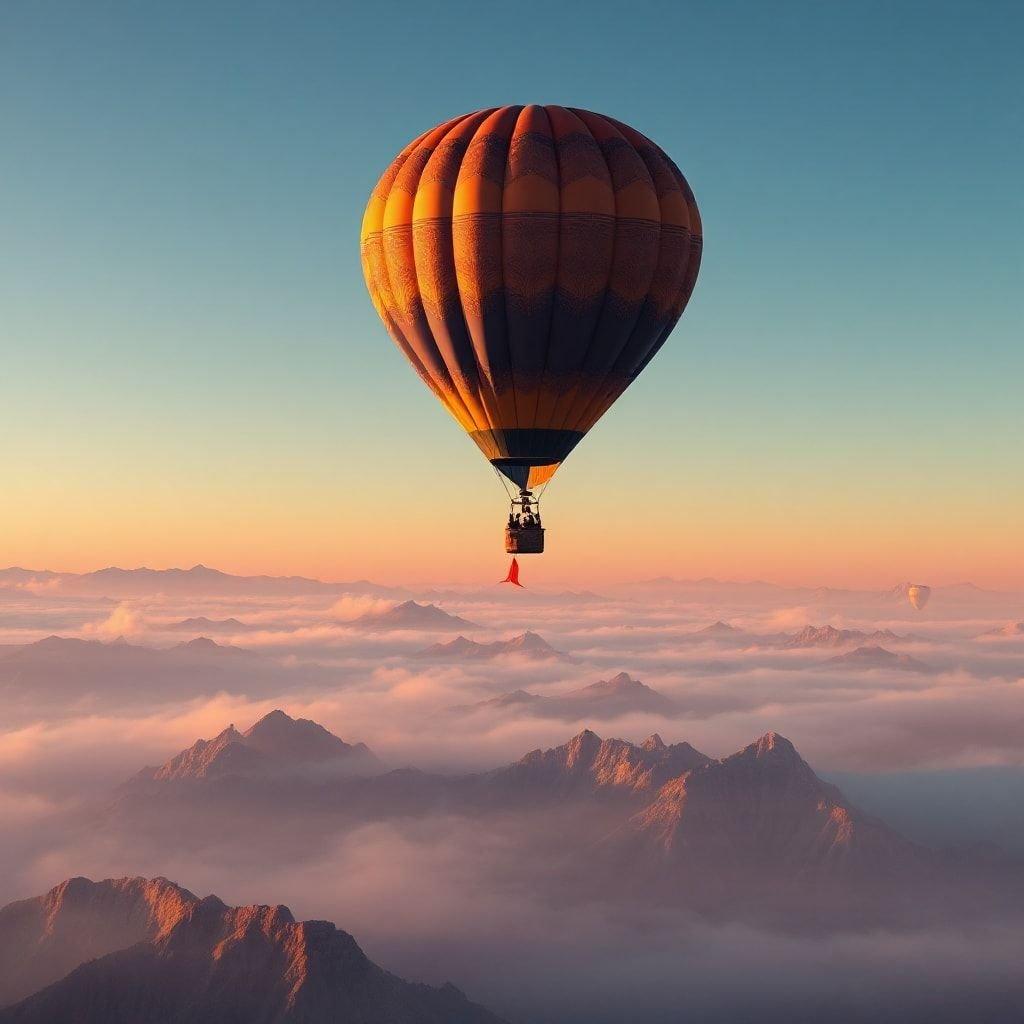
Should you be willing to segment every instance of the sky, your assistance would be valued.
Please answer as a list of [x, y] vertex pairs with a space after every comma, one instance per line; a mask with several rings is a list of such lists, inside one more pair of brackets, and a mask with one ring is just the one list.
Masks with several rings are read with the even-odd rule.
[[540, 102], [587, 107], [624, 119], [657, 141], [688, 175], [704, 219], [704, 262], [690, 308], [657, 359], [574, 453], [545, 497], [549, 553], [529, 564], [529, 578], [555, 585], [667, 574], [882, 586], [903, 579], [1010, 587], [1024, 585], [1022, 266], [1022, 9], [1013, 3], [519, 3], [510, 8], [467, 3], [40, 3], [0, 7], [0, 368], [0, 563], [52, 569], [210, 564], [236, 572], [299, 573], [337, 579], [486, 581], [503, 576], [505, 497], [484, 459], [405, 364], [372, 311], [359, 268], [358, 228], [369, 191], [394, 155], [415, 135], [457, 113], [496, 104]]

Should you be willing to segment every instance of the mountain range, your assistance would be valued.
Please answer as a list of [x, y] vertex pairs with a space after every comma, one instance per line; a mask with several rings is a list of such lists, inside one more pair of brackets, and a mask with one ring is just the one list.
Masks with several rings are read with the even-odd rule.
[[[987, 903], [1009, 913], [1020, 900], [1021, 864], [994, 871], [988, 861], [980, 868], [966, 854], [953, 858], [909, 841], [851, 804], [838, 788], [820, 779], [788, 740], [772, 731], [725, 758], [714, 758], [685, 743], [666, 744], [656, 733], [638, 744], [583, 730], [559, 746], [531, 751], [519, 760], [487, 772], [445, 777], [403, 769], [335, 784], [320, 780], [328, 811], [356, 802], [371, 820], [437, 813], [447, 834], [460, 835], [458, 821], [488, 841], [472, 845], [474, 858], [496, 853], [495, 880], [512, 892], [524, 881], [567, 914], [573, 899], [599, 900], [617, 913], [696, 911], [695, 934], [716, 919], [738, 922], [769, 921], [789, 927], [884, 927], [897, 923], [963, 922]], [[498, 1024], [497, 1019], [449, 984], [437, 988], [403, 981], [370, 962], [351, 936], [325, 921], [297, 922], [284, 906], [230, 907], [212, 895], [202, 899], [164, 878], [124, 878], [96, 882], [74, 877], [41, 896], [0, 908], [0, 1024], [373, 1024]], [[187, 780], [193, 797], [232, 778], [264, 800], [252, 805], [257, 827], [245, 832], [235, 795], [212, 823], [217, 856], [233, 864], [240, 848], [261, 861], [269, 855], [271, 834], [289, 828], [282, 794], [244, 764], [238, 776], [227, 761], [210, 771], [210, 741], [167, 761], [174, 771], [152, 770], [145, 799], [171, 826], [168, 837], [196, 829], [189, 805], [161, 799]], [[314, 724], [274, 711], [241, 736], [271, 756], [271, 772], [290, 777], [311, 758], [353, 748]], [[301, 836], [307, 846], [323, 845], [311, 820]], [[100, 823], [108, 843], [124, 838]]]
[[982, 634], [983, 637], [1017, 637], [1024, 636], [1024, 621], [1007, 623], [1006, 625], [989, 630]]
[[191, 633], [197, 636], [203, 636], [212, 633], [223, 633], [236, 634], [246, 632], [254, 632], [260, 630], [260, 626], [245, 623], [233, 617], [215, 620], [204, 616], [197, 616], [184, 619], [167, 625], [162, 628], [168, 631]]
[[506, 712], [575, 721], [585, 719], [606, 719], [632, 713], [648, 713], [669, 717], [679, 713], [679, 706], [671, 699], [622, 671], [608, 680], [604, 680], [559, 694], [539, 695], [520, 689], [469, 705], [458, 705], [449, 709], [450, 713], [464, 715], [479, 712]]
[[[835, 608], [874, 607], [881, 605], [909, 605], [907, 598], [908, 582], [881, 589], [860, 590], [828, 587], [798, 586], [785, 586], [761, 580], [721, 580], [709, 577], [693, 580], [662, 577], [653, 579], [622, 584], [619, 589], [625, 594], [647, 598], [656, 596], [663, 600], [683, 603], [718, 602], [754, 607], [767, 603], [812, 604]], [[963, 605], [978, 605], [997, 606], [1012, 598], [1018, 600], [1024, 597], [1022, 592], [988, 590], [967, 582], [932, 586], [932, 601], [942, 606]]]
[[70, 702], [95, 709], [159, 704], [185, 697], [221, 692], [280, 693], [294, 685], [322, 677], [327, 671], [315, 665], [283, 666], [259, 654], [202, 637], [160, 649], [130, 644], [122, 638], [109, 643], [91, 639], [51, 636], [33, 643], [0, 648], [0, 696], [11, 719], [39, 713], [40, 708], [65, 707]]
[[[990, 899], [999, 882], [989, 871], [992, 861], [951, 858], [913, 843], [851, 804], [837, 788], [821, 780], [786, 738], [769, 732], [735, 753], [717, 759], [684, 742], [667, 744], [655, 733], [639, 744], [582, 730], [560, 746], [535, 750], [509, 764], [483, 772], [443, 775], [409, 768], [365, 774], [309, 773], [309, 757], [290, 740], [255, 770], [242, 734], [227, 730], [208, 744], [201, 743], [129, 781], [94, 827], [129, 849], [148, 838], [159, 848], [170, 842], [215, 846], [222, 857], [236, 842], [241, 856], [295, 860], [365, 823], [442, 817], [471, 823], [474, 833], [506, 836], [495, 848], [503, 865], [495, 871], [524, 873], [524, 885], [604, 899], [641, 898], [696, 907], [709, 914], [799, 916], [841, 903], [866, 917], [940, 908], [942, 914]], [[311, 727], [276, 711], [268, 720], [293, 737]], [[339, 750], [325, 732], [316, 734], [329, 750]]]
[[499, 1019], [448, 984], [438, 988], [404, 981], [370, 962], [351, 935], [324, 921], [297, 922], [285, 906], [230, 907], [214, 896], [200, 898], [166, 879], [124, 878], [98, 882], [73, 877], [43, 895], [0, 908], [0, 1007], [1, 1024], [291, 1024], [500, 1024]]
[[853, 629], [838, 629], [830, 625], [820, 627], [808, 625], [780, 645], [784, 648], [840, 647], [854, 645], [893, 643], [905, 639], [889, 630], [880, 630], [869, 633]]
[[752, 632], [719, 620], [709, 625], [685, 634], [682, 639], [691, 642], [711, 641], [724, 646], [759, 646], [784, 650], [849, 647], [868, 644], [878, 645], [905, 642], [915, 638], [896, 634], [890, 630], [879, 630], [868, 632], [856, 629], [840, 629], [828, 624], [821, 626], [809, 625], [794, 633], [762, 633]]
[[569, 655], [553, 647], [537, 633], [528, 631], [505, 640], [486, 642], [477, 642], [460, 635], [453, 640], [434, 644], [418, 653], [418, 658], [453, 661], [476, 660], [488, 660], [509, 655], [514, 655], [530, 660], [555, 661], [571, 661]]
[[[304, 577], [238, 576], [198, 564], [189, 568], [152, 569], [147, 567], [128, 569], [113, 566], [82, 574], [11, 567], [0, 569], [0, 589], [26, 593], [35, 591], [72, 596], [119, 599], [161, 594], [169, 596], [197, 595], [230, 597], [248, 595], [274, 597], [351, 594], [397, 599], [411, 596], [408, 588], [388, 586], [365, 580], [329, 582]], [[902, 583], [882, 590], [855, 590], [824, 587], [785, 586], [763, 581], [733, 581], [712, 579], [684, 580], [662, 577], [657, 579], [623, 583], [615, 589], [625, 595], [657, 595], [672, 599], [719, 600], [752, 605], [767, 601], [808, 602], [839, 607], [905, 602], [908, 584]], [[1024, 594], [982, 589], [968, 582], [932, 587], [933, 600], [941, 604], [997, 604], [1011, 598], [1020, 599]], [[607, 600], [589, 592], [546, 593], [539, 591], [525, 595], [526, 599], [576, 604]], [[480, 591], [466, 590], [434, 590], [432, 597], [460, 599]], [[523, 596], [495, 590], [487, 591], [489, 600], [521, 602]]]
[[351, 625], [374, 631], [397, 630], [447, 631], [480, 628], [477, 624], [447, 612], [433, 604], [421, 604], [411, 599], [384, 610], [369, 612], [353, 620]]
[[684, 639], [691, 642], [714, 641], [720, 643], [745, 645], [754, 641], [768, 639], [757, 634], [753, 634], [725, 622], [719, 620], [709, 625], [685, 634]]
[[858, 647], [844, 654], [830, 658], [825, 662], [826, 666], [848, 669], [850, 668], [867, 670], [876, 669], [891, 669], [924, 673], [934, 672], [933, 667], [920, 660], [905, 654], [897, 654], [876, 645], [868, 645]]
[[293, 719], [281, 710], [274, 710], [259, 720], [244, 733], [237, 731], [233, 723], [211, 740], [200, 740], [159, 767], [142, 769], [134, 782], [208, 779], [228, 776], [247, 777], [279, 777], [294, 773], [315, 770], [326, 779], [341, 774], [371, 774], [382, 770], [381, 764], [364, 743], [348, 744], [315, 722], [305, 719]]
[[347, 593], [380, 597], [396, 597], [405, 593], [402, 589], [382, 586], [363, 580], [351, 582], [325, 582], [304, 577], [236, 576], [198, 564], [188, 569], [175, 568], [156, 570], [145, 567], [130, 569], [111, 567], [83, 574], [31, 570], [15, 567], [0, 570], [0, 587], [44, 588], [50, 593], [125, 598], [159, 594], [174, 595], [233, 596], [252, 595], [275, 596], [294, 596]]

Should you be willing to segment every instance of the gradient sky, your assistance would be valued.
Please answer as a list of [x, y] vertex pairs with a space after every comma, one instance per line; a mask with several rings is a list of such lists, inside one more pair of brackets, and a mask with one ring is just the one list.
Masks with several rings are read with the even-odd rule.
[[39, 3], [0, 7], [0, 563], [65, 569], [204, 563], [235, 571], [295, 572], [337, 578], [488, 580], [503, 573], [504, 495], [487, 464], [401, 359], [370, 307], [358, 261], [358, 227], [369, 190], [394, 154], [416, 134], [458, 112], [506, 102], [583, 105], [626, 120], [659, 142], [689, 176], [706, 225], [703, 269], [688, 312], [659, 357], [566, 463], [544, 504], [551, 552], [523, 573], [548, 585], [667, 574], [881, 585], [905, 579], [1024, 585], [1024, 347], [1022, 341], [1022, 7], [1016, 3], [396, 3]]

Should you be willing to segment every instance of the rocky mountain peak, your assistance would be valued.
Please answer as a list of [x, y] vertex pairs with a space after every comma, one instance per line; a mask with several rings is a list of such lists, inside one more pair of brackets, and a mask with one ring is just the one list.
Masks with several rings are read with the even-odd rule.
[[601, 738], [590, 729], [585, 729], [570, 740], [566, 748], [566, 767], [571, 769], [580, 766], [584, 767], [590, 765], [593, 761], [602, 744]]
[[250, 776], [280, 774], [308, 768], [314, 764], [346, 771], [376, 771], [380, 764], [364, 744], [348, 744], [317, 723], [306, 719], [294, 719], [279, 709], [274, 709], [242, 734], [231, 724], [211, 740], [200, 740], [158, 768], [144, 770], [138, 778], [159, 781], [194, 779], [228, 776]]
[[627, 672], [620, 672], [608, 680], [609, 685], [613, 687], [623, 688], [632, 686], [641, 685], [638, 680], [634, 680]]
[[790, 760], [803, 763], [802, 759], [791, 742], [777, 732], [769, 731], [761, 736], [752, 744], [747, 747], [743, 752], [752, 751], [754, 756], [759, 759], [771, 757], [777, 760]]

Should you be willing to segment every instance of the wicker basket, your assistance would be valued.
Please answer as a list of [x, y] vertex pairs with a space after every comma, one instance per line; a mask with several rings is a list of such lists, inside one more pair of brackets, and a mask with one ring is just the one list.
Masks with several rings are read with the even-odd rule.
[[522, 527], [518, 526], [508, 526], [505, 531], [506, 553], [515, 554], [542, 553], [544, 549], [544, 535], [545, 531], [543, 527], [533, 526]]

